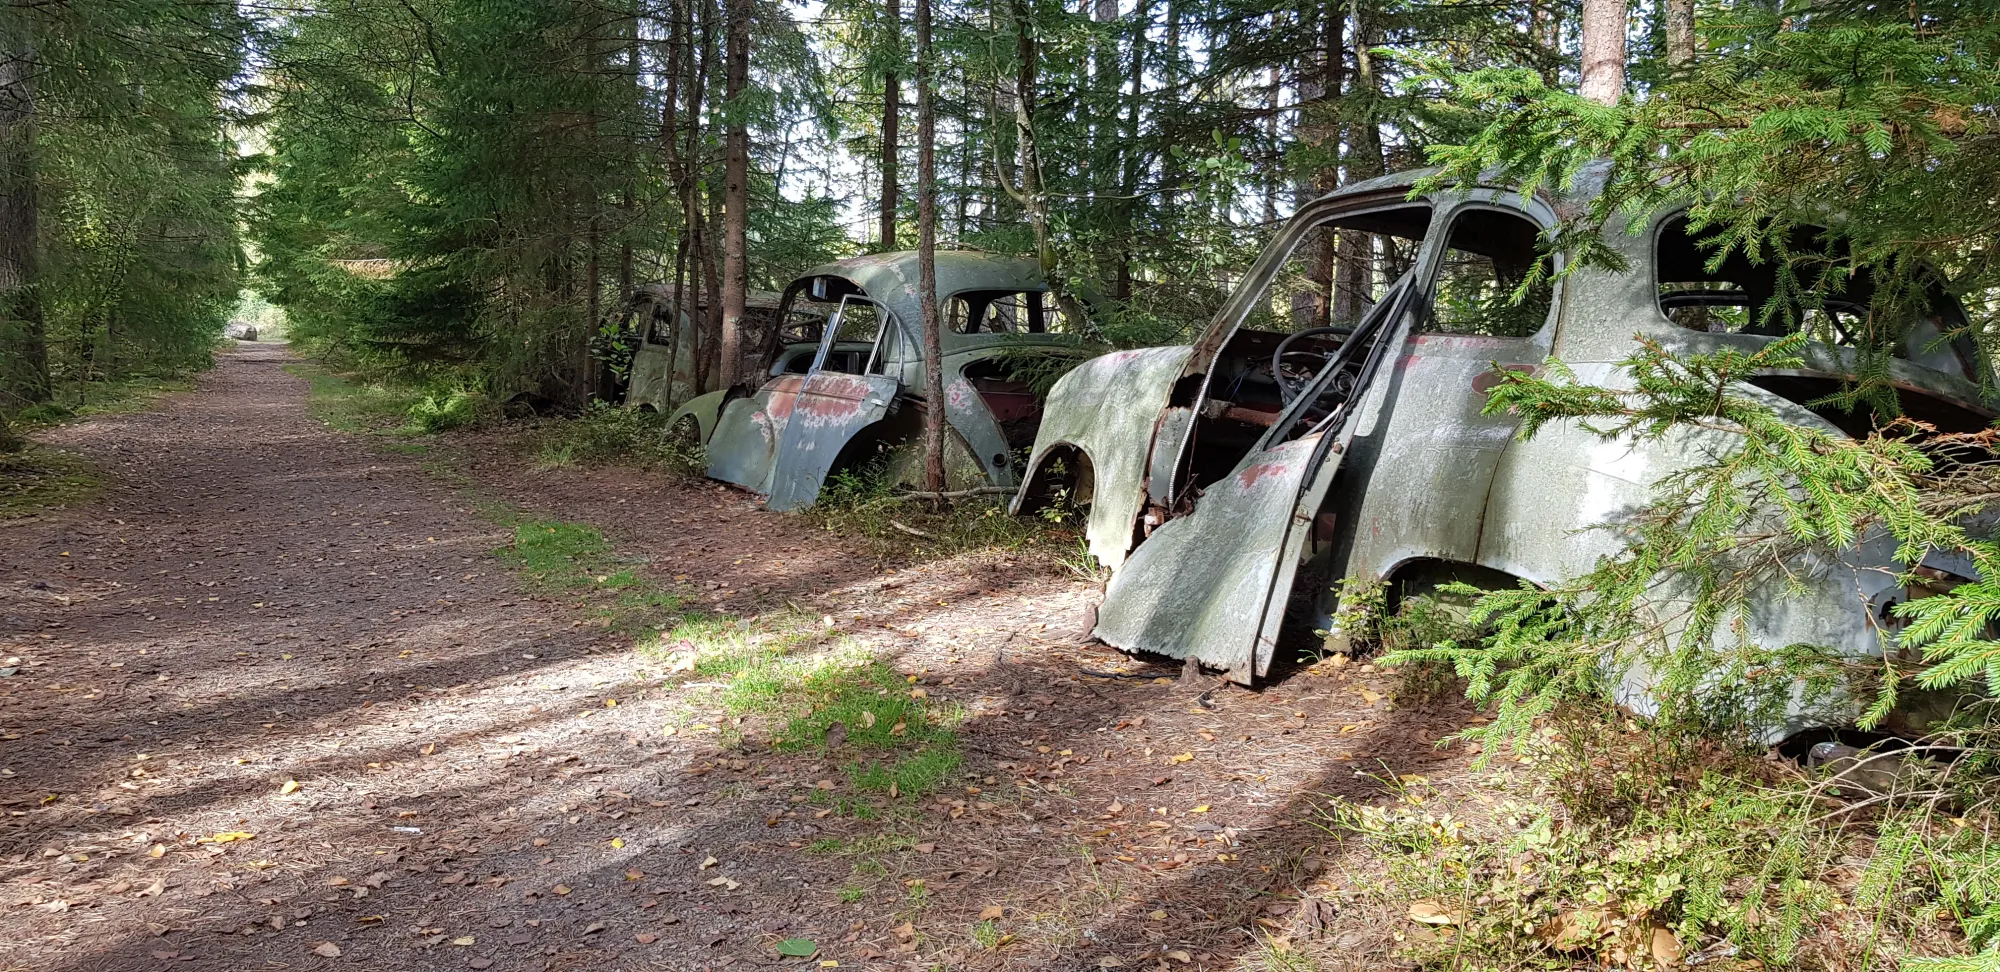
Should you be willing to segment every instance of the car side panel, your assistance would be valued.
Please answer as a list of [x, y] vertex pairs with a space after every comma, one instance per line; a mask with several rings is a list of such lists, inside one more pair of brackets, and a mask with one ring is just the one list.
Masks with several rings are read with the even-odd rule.
[[1529, 368], [1546, 355], [1546, 345], [1530, 340], [1435, 334], [1415, 335], [1385, 381], [1386, 393], [1373, 399], [1360, 415], [1341, 480], [1333, 490], [1332, 514], [1336, 537], [1336, 574], [1371, 582], [1396, 565], [1419, 557], [1471, 563], [1477, 555], [1492, 478], [1519, 425], [1513, 417], [1482, 415], [1487, 391], [1496, 383], [1493, 366]]
[[1164, 523], [1141, 544], [1107, 586], [1094, 635], [1114, 647], [1195, 658], [1247, 686], [1268, 670], [1302, 546], [1311, 529], [1309, 511], [1316, 508], [1340, 466], [1341, 454], [1325, 449], [1320, 435], [1311, 435], [1247, 455], [1234, 472], [1209, 486], [1193, 513]]
[[[1086, 533], [1089, 550], [1102, 564], [1115, 569], [1126, 560], [1137, 519], [1145, 501], [1147, 465], [1157, 424], [1192, 349], [1184, 346], [1113, 352], [1085, 362], [1058, 381], [1048, 398], [1024, 479], [1024, 490], [1054, 447], [1072, 446], [1087, 454], [1094, 473], [1093, 496]], [[1022, 497], [1018, 494], [1013, 509], [1021, 509]]]

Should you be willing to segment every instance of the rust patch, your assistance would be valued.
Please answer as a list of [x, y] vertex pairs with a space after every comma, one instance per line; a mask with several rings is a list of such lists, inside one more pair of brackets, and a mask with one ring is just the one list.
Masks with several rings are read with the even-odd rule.
[[797, 397], [805, 379], [797, 376], [785, 376], [773, 382], [765, 411], [774, 422], [781, 423], [788, 419], [794, 408]]
[[1285, 462], [1266, 461], [1250, 465], [1237, 474], [1236, 479], [1239, 487], [1245, 490], [1250, 490], [1259, 482], [1268, 478], [1283, 476], [1289, 469], [1289, 463]]
[[806, 427], [815, 428], [841, 424], [859, 415], [871, 387], [867, 381], [853, 376], [821, 372], [804, 385], [793, 408], [799, 413]]

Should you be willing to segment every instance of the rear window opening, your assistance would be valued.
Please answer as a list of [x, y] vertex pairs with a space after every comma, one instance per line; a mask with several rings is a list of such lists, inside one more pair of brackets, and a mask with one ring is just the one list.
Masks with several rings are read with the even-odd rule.
[[947, 301], [944, 310], [944, 325], [952, 332], [964, 334], [1024, 334], [1069, 333], [1074, 330], [1052, 296], [1045, 291], [972, 291], [958, 294]]
[[[1887, 423], [1885, 417], [1860, 402], [1849, 408], [1833, 398], [1849, 388], [1848, 383], [1839, 377], [1766, 374], [1751, 379], [1750, 383], [1808, 409], [1855, 438], [1862, 438]], [[1963, 434], [1979, 432], [1992, 424], [1993, 413], [1918, 390], [1898, 387], [1893, 389], [1902, 416], [1933, 427], [1938, 434]]]
[[1802, 331], [1821, 341], [1840, 347], [1884, 347], [1897, 358], [1970, 380], [1978, 380], [1976, 351], [1961, 334], [1966, 326], [1962, 311], [1950, 296], [1934, 286], [1923, 308], [1903, 323], [1875, 319], [1876, 284], [1864, 267], [1837, 284], [1826, 279], [1840, 264], [1839, 246], [1829, 241], [1827, 230], [1815, 227], [1794, 227], [1786, 244], [1792, 253], [1808, 259], [1793, 261], [1791, 297], [1784, 294], [1781, 262], [1772, 254], [1755, 263], [1740, 248], [1732, 250], [1717, 267], [1708, 266], [1716, 251], [1690, 229], [1685, 214], [1663, 221], [1653, 252], [1659, 311], [1678, 327], [1705, 333], [1754, 335], [1775, 338]]

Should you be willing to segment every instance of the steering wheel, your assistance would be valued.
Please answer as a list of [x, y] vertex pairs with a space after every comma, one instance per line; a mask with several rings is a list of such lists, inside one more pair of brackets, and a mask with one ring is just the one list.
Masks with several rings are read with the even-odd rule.
[[[1271, 360], [1271, 373], [1279, 389], [1282, 403], [1288, 406], [1303, 392], [1310, 381], [1325, 364], [1327, 357], [1324, 353], [1304, 350], [1290, 350], [1293, 344], [1303, 338], [1326, 335], [1351, 335], [1354, 328], [1347, 326], [1330, 326], [1306, 329], [1286, 336], [1275, 348]], [[1310, 366], [1287, 368], [1286, 357], [1312, 358]], [[1287, 370], [1298, 370], [1301, 376], [1295, 378], [1290, 376]]]

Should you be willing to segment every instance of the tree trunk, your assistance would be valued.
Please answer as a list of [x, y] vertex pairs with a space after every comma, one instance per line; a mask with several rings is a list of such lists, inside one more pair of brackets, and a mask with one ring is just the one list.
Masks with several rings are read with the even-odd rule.
[[[990, 193], [990, 204], [982, 214], [982, 225], [1011, 222], [1015, 218], [1014, 199], [1004, 188], [1018, 183], [1018, 146], [1013, 136], [1013, 84], [1004, 84], [997, 75], [990, 86], [984, 133], [989, 140], [994, 158], [994, 191]], [[1004, 28], [1000, 8], [1002, 0], [988, 0], [989, 33], [998, 38]]]
[[25, 449], [26, 441], [12, 431], [6, 419], [4, 411], [0, 411], [0, 455], [16, 453]]
[[[1374, 9], [1357, 0], [1351, 6], [1354, 36], [1355, 74], [1349, 95], [1358, 103], [1354, 113], [1357, 117], [1349, 129], [1346, 174], [1350, 183], [1381, 176], [1386, 168], [1381, 142], [1381, 131], [1378, 117], [1380, 90], [1370, 51], [1379, 41]], [[1356, 322], [1372, 300], [1374, 261], [1370, 238], [1362, 232], [1342, 232], [1339, 247], [1339, 272], [1332, 303], [1331, 318], [1337, 322]]]
[[1605, 105], [1616, 105], [1624, 91], [1627, 17], [1627, 0], [1583, 0], [1581, 18], [1581, 79], [1579, 94], [1586, 99]]
[[690, 274], [698, 277], [694, 297], [683, 311], [694, 334], [689, 346], [693, 354], [696, 396], [710, 390], [720, 323], [719, 278], [708, 234], [709, 220], [704, 213], [699, 187], [705, 152], [701, 107], [715, 54], [714, 4], [709, 0], [691, 0], [700, 13], [698, 23], [690, 13], [690, 50], [699, 37], [700, 49], [689, 94], [689, 134], [683, 161], [683, 187], [686, 222], [692, 248]]
[[[1315, 152], [1317, 165], [1311, 176], [1312, 196], [1337, 190], [1340, 183], [1338, 156], [1341, 130], [1340, 108], [1345, 80], [1345, 11], [1329, 5], [1321, 9], [1321, 39], [1315, 97], [1309, 100], [1302, 98], [1301, 136]], [[1339, 241], [1336, 230], [1317, 231], [1309, 277], [1314, 284], [1311, 326], [1328, 326], [1332, 320]]]
[[1138, 0], [1134, 13], [1131, 67], [1132, 92], [1123, 135], [1121, 191], [1115, 207], [1112, 297], [1119, 301], [1128, 301], [1132, 294], [1132, 225], [1144, 156], [1140, 149], [1140, 137], [1142, 126], [1141, 108], [1145, 100], [1145, 61], [1152, 13], [1150, 0]]
[[724, 387], [719, 380], [720, 349], [723, 319], [722, 287], [717, 252], [719, 241], [713, 238], [714, 231], [723, 221], [722, 194], [712, 192], [707, 195], [708, 210], [700, 230], [705, 234], [699, 250], [705, 290], [710, 296], [703, 313], [703, 363], [707, 376], [704, 380], [704, 391], [712, 391]]
[[[670, 343], [668, 355], [665, 411], [677, 405], [675, 397], [681, 362], [680, 349], [691, 338], [683, 324], [686, 304], [691, 237], [688, 232], [692, 211], [684, 184], [679, 135], [679, 110], [683, 72], [692, 68], [690, 14], [686, 0], [671, 0], [668, 6], [666, 86], [663, 99], [660, 141], [667, 174], [673, 182], [676, 199], [681, 203], [681, 226], [677, 239], [672, 295]], [[653, 326], [653, 320], [640, 321], [642, 338]]]
[[44, 317], [37, 289], [40, 283], [38, 185], [35, 157], [36, 126], [35, 55], [25, 0], [11, 0], [0, 24], [0, 403], [44, 401], [50, 392]]
[[1695, 28], [1695, 0], [1662, 0], [1664, 17], [1665, 52], [1667, 63], [1677, 67], [1684, 66], [1692, 62], [1696, 51]]
[[[1182, 47], [1182, 24], [1183, 10], [1180, 0], [1166, 0], [1164, 42], [1161, 49], [1162, 97], [1165, 101], [1166, 111], [1176, 118], [1181, 117], [1180, 107], [1183, 101], [1181, 67], [1185, 52]], [[1173, 225], [1177, 219], [1178, 204], [1186, 177], [1182, 154], [1163, 149], [1161, 156], [1163, 190], [1158, 198], [1163, 225]], [[1164, 120], [1159, 125], [1162, 144], [1171, 144], [1172, 129]]]
[[[636, 217], [634, 183], [638, 157], [644, 150], [638, 143], [642, 129], [636, 126], [630, 132], [630, 154], [624, 158], [625, 169], [621, 174], [621, 186], [619, 208], [619, 239], [617, 308], [622, 320], [634, 292], [634, 250], [631, 233]], [[626, 44], [625, 68], [630, 84], [628, 94], [633, 100], [634, 118], [643, 117], [645, 92], [642, 85], [639, 23], [636, 12], [625, 21]]]
[[[1084, 182], [1084, 187], [1100, 225], [1109, 225], [1104, 198], [1111, 190], [1111, 182], [1123, 171], [1119, 161], [1123, 145], [1117, 130], [1118, 116], [1115, 108], [1123, 81], [1116, 38], [1100, 38], [1095, 44], [1091, 74], [1092, 86], [1079, 94], [1078, 104], [1086, 132], [1088, 151], [1082, 155], [1088, 177]], [[1085, 0], [1093, 20], [1100, 24], [1110, 24], [1118, 20], [1119, 0]]]
[[915, 15], [919, 158], [918, 184], [919, 230], [919, 283], [926, 399], [924, 440], [926, 489], [939, 494], [946, 488], [944, 463], [946, 403], [943, 387], [943, 366], [935, 262], [936, 240], [935, 117], [931, 55], [931, 0], [918, 0]]
[[[1274, 155], [1282, 155], [1279, 145], [1282, 76], [1278, 66], [1274, 64], [1268, 68], [1268, 88], [1266, 94], [1266, 115], [1265, 122], [1267, 147]], [[1277, 198], [1283, 169], [1281, 165], [1274, 164], [1269, 167], [1264, 187], [1263, 212], [1263, 222], [1268, 226], [1276, 225], [1278, 217]]]
[[743, 321], [746, 311], [747, 281], [748, 134], [741, 101], [747, 81], [751, 8], [751, 0], [728, 0], [726, 91], [729, 108], [725, 170], [724, 274], [722, 284], [722, 308], [720, 385], [725, 388], [733, 386], [739, 377]]
[[[899, 198], [900, 80], [897, 70], [892, 69], [884, 73], [883, 88], [882, 139], [880, 160], [881, 176], [879, 227], [879, 250], [886, 252], [896, 248], [896, 229]], [[902, 60], [901, 10], [899, 0], [886, 0], [885, 16], [893, 43], [895, 63]]]

